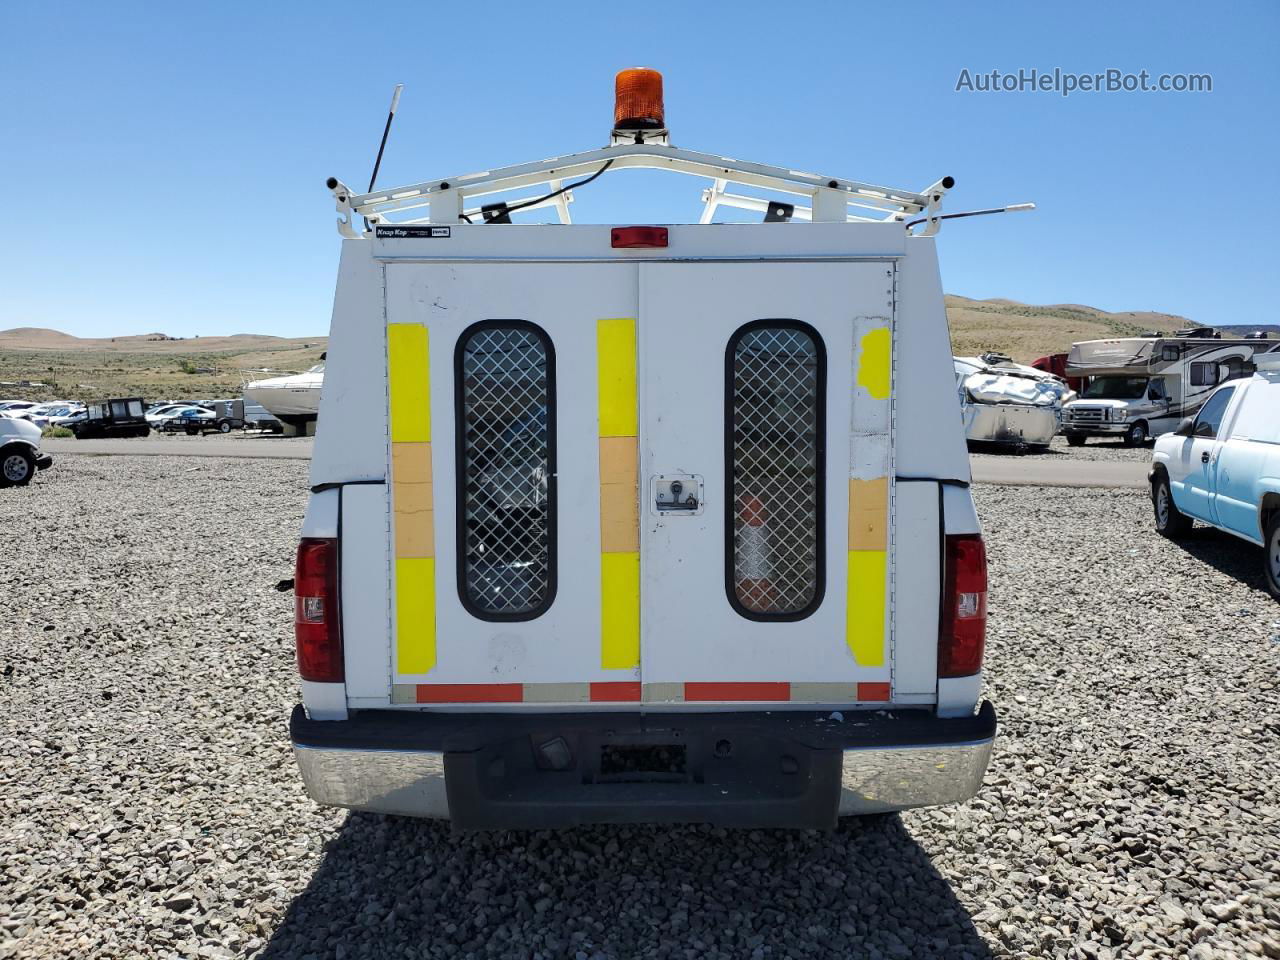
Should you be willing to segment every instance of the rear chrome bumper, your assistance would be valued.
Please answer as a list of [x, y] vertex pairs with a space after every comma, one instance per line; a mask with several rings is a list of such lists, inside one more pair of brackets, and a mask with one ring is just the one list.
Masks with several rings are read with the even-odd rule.
[[[624, 715], [511, 717], [448, 715], [398, 711], [357, 714], [350, 721], [312, 722], [297, 707], [291, 726], [296, 758], [309, 795], [320, 804], [388, 814], [451, 819], [468, 828], [551, 827], [600, 822], [711, 822], [729, 826], [833, 826], [837, 816], [872, 814], [968, 800], [978, 792], [990, 757], [995, 731], [995, 710], [986, 702], [975, 716], [943, 720], [917, 710], [866, 716], [850, 712], [842, 723], [828, 715], [719, 714], [641, 719]], [[652, 782], [610, 782], [590, 767], [602, 741], [633, 743], [647, 735], [663, 743], [678, 739], [689, 745], [691, 767], [684, 779], [661, 778]], [[537, 770], [531, 743], [561, 735], [574, 747], [574, 768], [561, 771]], [[698, 744], [731, 740], [744, 745], [728, 758], [714, 758]], [[727, 773], [736, 756], [739, 770]]]
[[444, 753], [439, 751], [411, 751], [315, 747], [294, 743], [295, 756], [308, 794], [319, 804], [380, 813], [433, 818], [449, 818], [449, 810], [445, 782]]
[[992, 738], [931, 746], [849, 749], [843, 750], [839, 816], [862, 815], [959, 802], [972, 798], [980, 788], [993, 746]]

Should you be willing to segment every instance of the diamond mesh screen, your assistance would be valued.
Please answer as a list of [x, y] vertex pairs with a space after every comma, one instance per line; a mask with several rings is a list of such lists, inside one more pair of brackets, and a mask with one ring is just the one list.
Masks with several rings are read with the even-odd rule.
[[818, 596], [819, 576], [821, 469], [823, 357], [814, 337], [802, 329], [775, 325], [738, 333], [732, 347], [731, 444], [731, 496], [729, 500], [733, 537], [734, 592], [741, 607], [758, 615], [793, 615], [807, 610]]
[[460, 429], [462, 434], [459, 493], [465, 591], [473, 614], [516, 617], [537, 612], [549, 599], [552, 571], [552, 441], [550, 429], [551, 378], [546, 337], [541, 331], [525, 326], [496, 326], [477, 329], [460, 344]]

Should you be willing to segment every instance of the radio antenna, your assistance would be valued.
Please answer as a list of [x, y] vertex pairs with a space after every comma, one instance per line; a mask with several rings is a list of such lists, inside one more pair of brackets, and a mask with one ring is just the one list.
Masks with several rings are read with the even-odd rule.
[[367, 192], [372, 192], [374, 187], [389, 134], [404, 84], [400, 83], [395, 86], [388, 115], [377, 153]]

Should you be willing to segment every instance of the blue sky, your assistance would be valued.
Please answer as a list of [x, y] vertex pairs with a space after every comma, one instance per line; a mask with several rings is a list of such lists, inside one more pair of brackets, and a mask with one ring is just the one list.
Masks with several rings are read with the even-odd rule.
[[[1273, 183], [1280, 148], [1280, 4], [1270, 0], [1205, 7], [1188, 3], [954, 4], [757, 3], [365, 4], [235, 2], [177, 4], [8, 2], [0, 6], [3, 34], [0, 173], [8, 193], [7, 227], [0, 239], [0, 328], [46, 325], [87, 337], [158, 331], [179, 335], [255, 332], [308, 336], [327, 330], [339, 242], [325, 177], [366, 184], [393, 83], [407, 84], [378, 183], [387, 186], [593, 148], [604, 143], [611, 120], [613, 72], [640, 63], [665, 72], [668, 122], [680, 146], [901, 187], [919, 188], [948, 173], [958, 181], [946, 204], [951, 211], [1033, 200], [1038, 212], [949, 223], [939, 239], [945, 289], [966, 296], [1179, 313], [1205, 323], [1278, 322], [1273, 297], [1280, 199]], [[1058, 68], [1080, 74], [1106, 70], [1212, 74], [1212, 93], [956, 93], [959, 73]], [[623, 171], [578, 191], [575, 215], [589, 221], [670, 222], [697, 218], [698, 187], [690, 179]]]

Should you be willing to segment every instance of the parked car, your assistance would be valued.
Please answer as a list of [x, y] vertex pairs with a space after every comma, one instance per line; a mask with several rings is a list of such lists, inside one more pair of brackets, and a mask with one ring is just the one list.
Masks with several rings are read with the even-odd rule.
[[146, 437], [151, 430], [144, 416], [144, 401], [140, 398], [119, 398], [88, 404], [86, 417], [69, 425], [77, 439], [124, 437]]
[[189, 402], [169, 403], [154, 405], [146, 410], [145, 417], [149, 425], [154, 429], [160, 429], [165, 422], [179, 415], [184, 411], [193, 408], [208, 409]]
[[25, 418], [42, 429], [52, 425], [55, 420], [66, 418], [83, 409], [85, 405], [72, 402], [57, 401], [42, 404], [24, 411]]
[[23, 486], [29, 483], [37, 471], [49, 468], [53, 462], [52, 457], [41, 453], [39, 446], [41, 435], [40, 428], [29, 422], [11, 417], [0, 417], [0, 487]]
[[38, 406], [37, 402], [18, 400], [8, 400], [6, 401], [0, 401], [0, 411], [8, 412], [15, 414], [32, 408]]
[[190, 435], [198, 434], [205, 425], [212, 426], [216, 419], [215, 413], [211, 410], [202, 406], [187, 405], [168, 412], [160, 423], [159, 428], [162, 432], [184, 432]]
[[48, 425], [52, 427], [60, 427], [71, 428], [74, 424], [87, 419], [88, 413], [86, 408], [81, 408], [65, 416], [55, 417], [50, 420]]
[[1268, 590], [1280, 600], [1280, 357], [1259, 360], [1257, 374], [1222, 385], [1210, 395], [1194, 418], [1185, 418], [1173, 432], [1156, 439], [1150, 476], [1156, 530], [1172, 539], [1186, 535], [1197, 520], [1263, 547], [1263, 568]]

